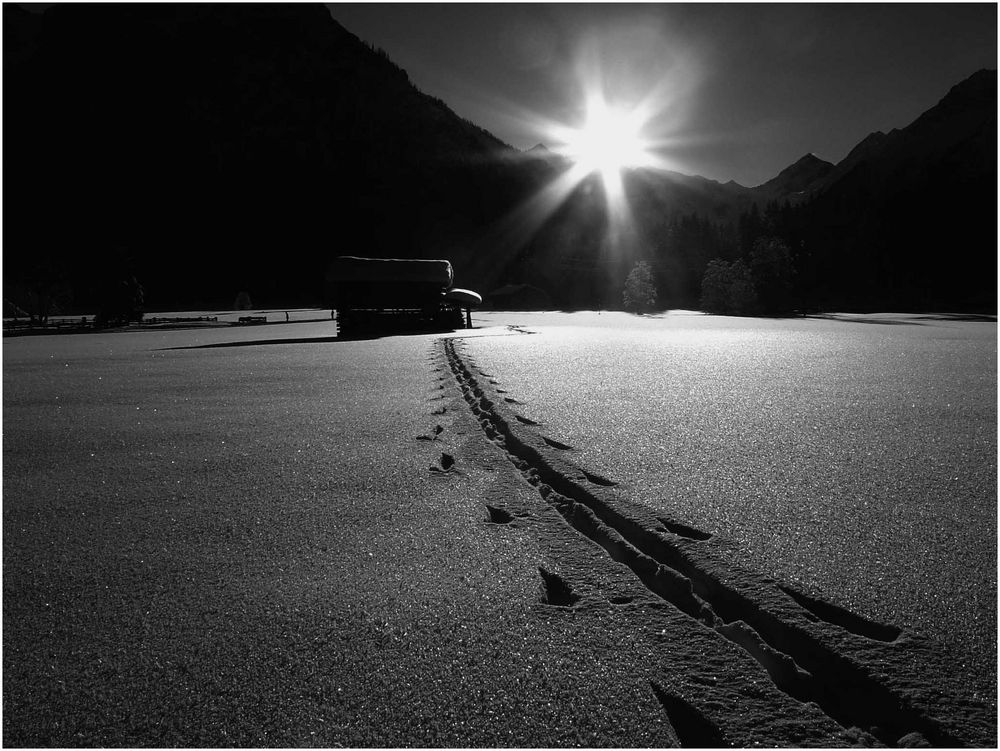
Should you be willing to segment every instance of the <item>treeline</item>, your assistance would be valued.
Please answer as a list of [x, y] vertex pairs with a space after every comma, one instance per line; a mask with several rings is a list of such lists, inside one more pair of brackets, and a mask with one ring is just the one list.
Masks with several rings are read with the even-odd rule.
[[642, 210], [633, 216], [632, 237], [616, 243], [610, 232], [600, 197], [586, 195], [570, 200], [509, 265], [502, 282], [528, 282], [545, 290], [560, 309], [621, 308], [623, 285], [638, 263], [646, 265], [661, 308], [688, 308], [720, 313], [751, 314], [787, 313], [814, 308], [811, 297], [817, 274], [809, 252], [801, 209], [772, 201], [762, 211], [754, 204], [731, 222], [715, 222], [698, 213], [665, 216]]
[[[910, 194], [910, 202], [891, 197], [888, 207], [847, 206], [842, 196], [824, 196], [801, 205], [772, 201], [760, 208], [754, 203], [733, 221], [717, 222], [695, 212], [661, 219], [638, 215], [642, 240], [623, 252], [591, 239], [608, 229], [598, 222], [547, 233], [551, 246], [538, 244], [530, 251], [532, 282], [546, 290], [561, 308], [619, 307], [625, 278], [640, 260], [648, 264], [661, 308], [688, 308], [723, 314], [784, 315], [835, 309], [862, 312], [880, 310], [925, 310], [995, 312], [996, 306], [996, 190], [955, 196]], [[570, 255], [560, 245], [574, 248]]]
[[761, 211], [755, 203], [740, 214], [736, 222], [716, 223], [694, 213], [670, 219], [654, 249], [652, 263], [655, 282], [669, 307], [697, 308], [707, 312], [733, 314], [784, 314], [811, 308], [809, 291], [805, 282], [810, 278], [809, 259], [801, 212], [787, 202], [771, 201]]

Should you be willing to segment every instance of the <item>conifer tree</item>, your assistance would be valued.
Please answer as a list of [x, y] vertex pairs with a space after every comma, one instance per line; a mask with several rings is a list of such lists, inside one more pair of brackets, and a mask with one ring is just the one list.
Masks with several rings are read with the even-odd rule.
[[627, 311], [637, 313], [644, 313], [652, 311], [656, 303], [657, 293], [649, 264], [645, 261], [638, 261], [627, 277], [623, 291], [623, 304]]

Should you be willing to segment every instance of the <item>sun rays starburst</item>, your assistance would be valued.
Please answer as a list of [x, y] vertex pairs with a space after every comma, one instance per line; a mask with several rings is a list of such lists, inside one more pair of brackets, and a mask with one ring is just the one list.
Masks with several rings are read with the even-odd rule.
[[[691, 97], [699, 79], [698, 60], [685, 47], [675, 44], [666, 50], [663, 34], [645, 27], [600, 34], [581, 40], [571, 67], [572, 89], [579, 99], [575, 112], [560, 122], [523, 110], [508, 111], [506, 116], [537, 135], [551, 153], [563, 159], [549, 160], [553, 166], [562, 164], [562, 169], [532, 197], [515, 208], [495, 228], [498, 244], [512, 254], [530, 242], [553, 214], [579, 190], [595, 185], [602, 188], [606, 221], [602, 247], [610, 256], [627, 257], [633, 252], [643, 233], [630, 206], [626, 189], [641, 170], [679, 169], [684, 142]], [[526, 158], [540, 158], [535, 152]]]
[[643, 134], [644, 123], [639, 112], [635, 110], [630, 111], [610, 105], [601, 96], [593, 96], [587, 104], [585, 121], [579, 129], [565, 128], [561, 133], [564, 143], [556, 145], [556, 149], [590, 172], [598, 172], [605, 177], [628, 168], [654, 166], [659, 160], [650, 150], [651, 144]]

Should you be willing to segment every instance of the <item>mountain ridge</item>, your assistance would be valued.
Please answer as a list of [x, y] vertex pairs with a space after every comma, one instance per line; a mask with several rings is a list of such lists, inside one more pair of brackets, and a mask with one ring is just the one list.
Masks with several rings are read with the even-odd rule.
[[834, 164], [821, 159], [814, 154], [810, 152], [784, 169], [776, 176], [754, 188], [760, 195], [770, 198], [785, 198], [795, 194], [806, 192], [812, 185], [821, 180], [835, 168]]
[[[454, 113], [445, 103], [416, 89], [403, 69], [338, 23], [323, 6], [94, 6], [54, 5], [39, 18], [7, 3], [4, 7], [5, 101], [9, 101], [7, 170], [18, 190], [8, 192], [4, 291], [39, 284], [72, 289], [71, 311], [92, 306], [107, 275], [135, 274], [145, 284], [150, 307], [227, 305], [240, 290], [267, 304], [321, 304], [317, 283], [333, 254], [451, 258], [464, 287], [550, 280], [554, 302], [564, 305], [612, 304], [630, 264], [643, 255], [655, 259], [669, 299], [693, 307], [707, 261], [747, 253], [755, 232], [773, 231], [759, 218], [772, 204], [796, 207], [795, 222], [812, 227], [788, 232], [798, 260], [818, 281], [833, 270], [848, 292], [864, 284], [836, 270], [845, 257], [856, 267], [868, 263], [862, 249], [869, 247], [883, 265], [901, 262], [894, 234], [918, 243], [899, 202], [915, 201], [938, 229], [925, 234], [944, 239], [945, 226], [968, 207], [995, 214], [975, 193], [995, 195], [996, 152], [995, 71], [978, 71], [904, 129], [869, 134], [837, 166], [807, 154], [756, 188], [675, 172], [631, 170], [624, 181], [640, 241], [632, 250], [614, 255], [604, 246], [608, 223], [599, 180], [587, 178], [524, 239], [515, 242], [500, 229], [565, 169], [566, 159], [537, 147], [523, 153]], [[906, 290], [928, 283], [923, 278], [896, 283]], [[935, 220], [934, 202], [946, 207], [947, 217]]]

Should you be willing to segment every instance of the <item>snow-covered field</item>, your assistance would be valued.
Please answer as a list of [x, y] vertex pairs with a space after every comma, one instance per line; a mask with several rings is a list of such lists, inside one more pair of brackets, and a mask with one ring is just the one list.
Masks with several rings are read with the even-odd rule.
[[896, 743], [913, 731], [940, 745], [995, 741], [996, 591], [996, 325], [902, 315], [749, 321], [680, 313], [641, 319], [621, 314], [480, 313], [473, 331], [344, 342], [321, 312], [268, 316], [279, 325], [21, 337], [4, 340], [4, 745], [624, 746]]
[[517, 322], [537, 335], [476, 340], [470, 350], [512, 395], [525, 403], [521, 413], [543, 424], [546, 435], [573, 446], [583, 464], [619, 481], [633, 499], [736, 542], [740, 557], [753, 569], [802, 586], [871, 617], [928, 633], [955, 646], [967, 671], [981, 665], [982, 691], [995, 690], [997, 558], [997, 324], [915, 315], [877, 315], [775, 320], [674, 314], [643, 319], [614, 313], [563, 315], [502, 314], [497, 323]]

